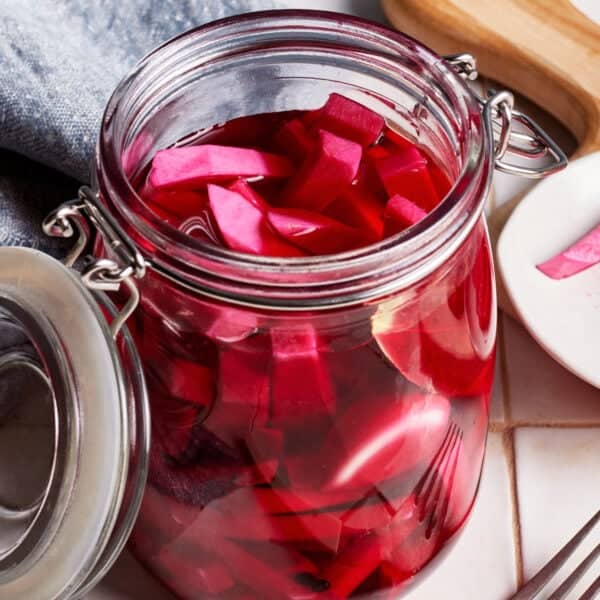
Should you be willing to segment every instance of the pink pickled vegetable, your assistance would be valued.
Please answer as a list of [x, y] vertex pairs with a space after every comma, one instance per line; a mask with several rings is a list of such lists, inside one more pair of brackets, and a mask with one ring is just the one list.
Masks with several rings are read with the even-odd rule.
[[383, 131], [385, 124], [383, 117], [362, 105], [337, 93], [333, 93], [329, 97], [328, 101], [322, 108], [315, 112], [315, 119], [311, 124], [317, 128], [321, 128], [358, 143], [365, 147], [375, 143]]
[[241, 350], [232, 345], [226, 345], [219, 353], [217, 401], [206, 419], [206, 426], [212, 430], [220, 432], [220, 436], [235, 442], [246, 438], [249, 432], [258, 427], [264, 427], [268, 419], [269, 405], [271, 392], [269, 374], [269, 356], [265, 353], [257, 353]]
[[[157, 216], [164, 222], [178, 229], [182, 223], [182, 218], [172, 213], [153, 203], [148, 201], [147, 203], [152, 212]], [[198, 217], [190, 217], [195, 219]]]
[[428, 165], [429, 173], [438, 197], [442, 200], [448, 193], [452, 186], [448, 177], [441, 167], [434, 162], [430, 161]]
[[383, 142], [387, 142], [386, 147], [389, 148], [391, 153], [395, 152], [397, 149], [404, 150], [408, 149], [416, 145], [412, 142], [392, 128], [388, 128], [386, 132], [386, 138]]
[[321, 129], [318, 133], [318, 141], [315, 151], [306, 161], [289, 183], [283, 192], [282, 205], [287, 207], [302, 208], [319, 212], [335, 199], [344, 188], [350, 185], [357, 175], [362, 155], [362, 149], [359, 144], [337, 136]]
[[324, 214], [340, 222], [363, 231], [375, 240], [381, 239], [383, 235], [383, 223], [382, 218], [384, 207], [383, 203], [373, 194], [359, 189], [355, 186], [353, 186], [345, 191], [328, 206]]
[[283, 209], [271, 209], [267, 214], [270, 224], [281, 237], [308, 252], [315, 255], [321, 255], [337, 253], [359, 248], [375, 241], [375, 236], [371, 237], [365, 232], [357, 228], [347, 226], [331, 218], [318, 213], [301, 209], [285, 208]]
[[192, 134], [192, 139], [190, 143], [197, 144], [212, 144], [225, 146], [246, 147], [257, 147], [264, 143], [265, 139], [265, 132], [273, 131], [280, 127], [283, 121], [287, 120], [286, 113], [265, 113], [239, 117], [231, 120], [221, 125], [204, 132], [199, 138], [197, 134]]
[[[493, 375], [493, 344], [485, 342], [486, 338], [493, 340], [495, 330], [494, 309], [490, 300], [492, 273], [491, 257], [486, 242], [480, 244], [471, 276], [467, 277], [459, 272], [449, 288], [445, 297], [441, 294], [422, 316], [417, 313], [418, 306], [399, 307], [395, 310], [383, 312], [374, 319], [373, 332], [379, 346], [386, 356], [407, 379], [419, 387], [449, 396], [477, 396], [490, 387]], [[467, 304], [468, 297], [474, 299]]]
[[281, 600], [285, 598], [291, 600], [316, 600], [318, 592], [313, 591], [295, 580], [289, 573], [284, 573], [264, 562], [241, 544], [227, 539], [219, 539], [216, 544], [211, 540], [204, 538], [200, 534], [197, 541], [206, 545], [206, 549], [215, 552], [221, 560], [230, 567], [230, 571], [236, 579], [257, 592], [262, 600]]
[[274, 136], [273, 141], [275, 147], [278, 151], [294, 160], [304, 160], [312, 151], [315, 145], [315, 141], [308, 132], [301, 120], [297, 119], [293, 119], [284, 123]]
[[388, 237], [400, 232], [409, 227], [417, 223], [425, 217], [427, 212], [406, 198], [397, 194], [390, 199], [387, 204], [384, 213], [384, 236]]
[[270, 226], [266, 216], [256, 205], [255, 201], [249, 199], [237, 192], [212, 184], [208, 186], [209, 198], [209, 205], [219, 230], [228, 247], [235, 251], [268, 256], [293, 257], [303, 256], [302, 252], [296, 247], [286, 242], [277, 235]]
[[242, 179], [239, 179], [227, 187], [229, 190], [240, 194], [249, 201], [257, 208], [264, 213], [268, 212], [269, 206], [265, 200], [248, 182]]
[[600, 263], [600, 224], [574, 244], [562, 252], [543, 263], [537, 265], [537, 269], [552, 279], [558, 280], [570, 277], [599, 263]]
[[302, 423], [304, 427], [308, 421], [332, 416], [335, 411], [335, 396], [322, 355], [319, 351], [316, 331], [309, 327], [297, 329], [281, 330], [273, 328], [271, 332], [272, 350], [271, 385], [271, 421], [274, 426], [285, 426], [285, 424]]
[[190, 189], [210, 183], [241, 177], [286, 177], [292, 174], [293, 169], [291, 163], [284, 157], [251, 149], [206, 144], [206, 145], [177, 147], [159, 151], [154, 157], [148, 180], [154, 190], [173, 189]]
[[203, 335], [216, 342], [237, 343], [255, 334], [258, 327], [258, 321], [256, 313], [250, 310], [225, 304], [221, 304], [203, 299], [198, 301], [195, 305], [194, 324], [197, 329], [202, 331]]
[[324, 489], [332, 490], [348, 487], [369, 488], [388, 478], [410, 470], [418, 464], [430, 460], [435, 454], [447, 431], [450, 409], [449, 401], [443, 396], [428, 394], [406, 394], [401, 399], [389, 398], [378, 399], [367, 404], [360, 403], [352, 406], [337, 419], [335, 429], [321, 450], [326, 475], [321, 483]]
[[153, 413], [157, 415], [157, 420], [153, 425], [153, 436], [163, 444], [165, 455], [175, 458], [182, 456], [188, 448], [192, 439], [192, 431], [199, 418], [200, 414], [198, 407], [188, 403], [169, 398], [168, 396], [156, 394], [152, 401], [151, 406]]
[[139, 193], [145, 200], [182, 219], [186, 219], [192, 216], [200, 214], [207, 204], [208, 200], [207, 195], [203, 192], [191, 190], [159, 190], [154, 188], [148, 180]]
[[335, 557], [322, 573], [323, 578], [330, 583], [330, 590], [342, 597], [347, 597], [378, 568], [383, 558], [381, 539], [376, 535], [371, 534], [360, 537], [354, 541]]
[[322, 550], [337, 551], [339, 545], [342, 523], [335, 515], [327, 513], [301, 514], [280, 514], [270, 515], [256, 507], [246, 506], [244, 510], [236, 510], [235, 503], [229, 504], [229, 496], [213, 503], [214, 513], [210, 515], [210, 527], [229, 537], [246, 541], [255, 541], [266, 540], [277, 543], [313, 541], [313, 548]]
[[438, 204], [439, 200], [427, 167], [428, 163], [426, 158], [415, 146], [387, 157], [375, 160], [375, 164], [380, 178], [389, 196], [400, 195], [410, 200], [426, 211], [432, 210]]
[[305, 490], [274, 487], [270, 489], [241, 489], [229, 495], [226, 500], [221, 500], [221, 503], [225, 502], [234, 510], [250, 519], [255, 512], [259, 511], [274, 516], [292, 515], [295, 513], [309, 516], [329, 515], [339, 519], [339, 515], [345, 508], [350, 509], [361, 504], [365, 495], [352, 490], [321, 491], [317, 489]]
[[214, 379], [212, 370], [202, 365], [182, 359], [171, 357], [169, 361], [165, 361], [157, 371], [159, 377], [170, 394], [179, 399], [204, 408], [210, 406], [214, 399]]

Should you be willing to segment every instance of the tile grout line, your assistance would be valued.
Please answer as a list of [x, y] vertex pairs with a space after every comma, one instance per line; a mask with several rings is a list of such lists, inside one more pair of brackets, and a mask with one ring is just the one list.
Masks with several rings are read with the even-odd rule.
[[509, 482], [512, 510], [512, 521], [517, 590], [521, 587], [524, 581], [522, 533], [521, 529], [516, 464], [516, 457], [514, 439], [514, 427], [512, 423], [512, 413], [510, 399], [510, 390], [508, 370], [507, 347], [504, 334], [504, 315], [499, 319], [500, 359], [500, 374], [502, 386], [502, 396], [504, 412], [504, 420], [509, 425], [502, 431], [502, 438], [503, 448], [509, 471]]
[[600, 428], [600, 421], [580, 422], [576, 422], [572, 423], [568, 422], [548, 422], [536, 421], [516, 420], [511, 423], [504, 423], [500, 421], [490, 421], [489, 426], [489, 431], [498, 433], [514, 429], [522, 428], [545, 429], [596, 429]]
[[506, 346], [504, 328], [504, 323], [505, 316], [503, 312], [499, 311], [498, 328], [498, 338], [500, 341], [500, 358], [499, 356], [500, 375], [502, 383], [502, 395], [504, 414], [504, 423], [508, 422], [510, 424], [512, 421], [512, 412], [509, 397], [509, 386], [507, 350]]
[[512, 509], [512, 527], [513, 531], [517, 589], [521, 588], [524, 582], [523, 549], [518, 490], [518, 485], [516, 471], [516, 458], [514, 436], [514, 429], [507, 429], [502, 434], [502, 440], [505, 456], [509, 466], [509, 481]]

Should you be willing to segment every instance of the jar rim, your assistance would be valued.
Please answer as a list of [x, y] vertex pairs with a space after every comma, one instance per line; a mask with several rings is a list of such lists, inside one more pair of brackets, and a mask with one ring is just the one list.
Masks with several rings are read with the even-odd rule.
[[[183, 284], [207, 294], [207, 285], [194, 285], [195, 266], [205, 273], [218, 267], [221, 277], [245, 280], [243, 285], [230, 292], [216, 284], [212, 294], [242, 304], [277, 306], [283, 303], [288, 309], [293, 293], [276, 292], [270, 297], [256, 298], [258, 289], [293, 288], [298, 291], [297, 275], [310, 275], [303, 288], [315, 290], [322, 287], [327, 279], [334, 283], [356, 278], [359, 271], [364, 275], [373, 271], [374, 264], [402, 262], [403, 277], [397, 272], [395, 287], [419, 280], [438, 265], [460, 245], [480, 216], [490, 183], [493, 166], [491, 146], [492, 133], [482, 116], [477, 100], [461, 77], [440, 56], [409, 36], [381, 25], [356, 17], [331, 12], [308, 10], [271, 10], [233, 16], [206, 24], [183, 33], [149, 53], [116, 88], [108, 103], [102, 122], [96, 155], [95, 176], [100, 193], [142, 242], [150, 267]], [[177, 60], [178, 52], [189, 50], [189, 46], [219, 34], [224, 35], [236, 29], [259, 37], [262, 28], [284, 27], [290, 32], [312, 27], [316, 31], [334, 28], [341, 38], [361, 37], [380, 49], [379, 55], [374, 49], [364, 51], [389, 60], [393, 52], [413, 53], [438, 83], [452, 90], [463, 112], [459, 121], [461, 143], [465, 145], [467, 158], [451, 189], [442, 202], [419, 223], [401, 233], [371, 245], [339, 254], [298, 258], [274, 258], [236, 252], [194, 239], [166, 224], [143, 203], [125, 172], [121, 147], [115, 141], [115, 116], [131, 107], [130, 92], [152, 66], [161, 62]], [[155, 250], [175, 245], [194, 265], [171, 264], [169, 255]], [[336, 300], [323, 301], [325, 294], [312, 294], [312, 302], [301, 301], [302, 307], [340, 305], [340, 293], [334, 293]], [[437, 243], [434, 238], [449, 228], [454, 230], [445, 244]], [[391, 287], [373, 286], [369, 296], [380, 296]], [[366, 297], [355, 290], [348, 298], [349, 304]], [[424, 257], [440, 253], [440, 260], [423, 264]], [[465, 207], [465, 196], [470, 189], [473, 200]], [[270, 274], [265, 280], [258, 275]], [[129, 198], [130, 203], [119, 199]]]

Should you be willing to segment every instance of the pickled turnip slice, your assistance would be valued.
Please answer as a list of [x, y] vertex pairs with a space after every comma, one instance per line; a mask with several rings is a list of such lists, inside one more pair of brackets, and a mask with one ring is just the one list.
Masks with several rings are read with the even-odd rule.
[[154, 190], [175, 189], [191, 189], [213, 182], [218, 182], [239, 177], [285, 177], [291, 175], [293, 171], [292, 164], [284, 157], [252, 149], [207, 144], [195, 146], [183, 146], [159, 151], [154, 157], [148, 180]]
[[543, 263], [537, 265], [537, 269], [552, 279], [558, 280], [570, 277], [600, 263], [600, 224], [574, 244], [562, 252]]
[[206, 193], [200, 191], [180, 189], [182, 190], [163, 190], [155, 189], [148, 180], [146, 183], [140, 193], [145, 200], [157, 206], [171, 214], [182, 219], [186, 219], [201, 214], [204, 208], [207, 206], [208, 200]]
[[358, 186], [353, 186], [345, 191], [329, 205], [323, 214], [349, 226], [359, 229], [372, 238], [379, 241], [383, 236], [383, 218], [384, 204], [373, 193]]
[[305, 426], [312, 421], [330, 417], [335, 413], [336, 403], [335, 395], [323, 357], [318, 348], [318, 339], [317, 332], [309, 326], [292, 329], [275, 329], [271, 330], [272, 354], [271, 381], [271, 423], [276, 427], [296, 424]]
[[302, 209], [286, 208], [288, 209], [272, 209], [268, 211], [267, 217], [274, 230], [283, 238], [313, 255], [332, 254], [359, 248], [374, 242], [377, 238], [357, 228], [351, 227], [324, 215]]
[[308, 119], [313, 127], [324, 129], [342, 137], [358, 143], [366, 147], [376, 142], [384, 128], [385, 122], [382, 116], [356, 102], [337, 93], [332, 93], [327, 102], [320, 110], [314, 112], [314, 122], [309, 112]]
[[426, 211], [432, 210], [439, 203], [439, 198], [432, 181], [427, 167], [428, 162], [425, 156], [415, 146], [375, 161], [375, 165], [380, 178], [389, 196], [392, 197], [398, 194], [410, 200]]
[[295, 246], [287, 243], [277, 235], [271, 227], [263, 211], [257, 207], [255, 200], [250, 200], [245, 196], [235, 191], [211, 184], [208, 188], [209, 198], [209, 205], [220, 233], [229, 248], [236, 251], [266, 256], [295, 257], [303, 256], [303, 252]]
[[277, 151], [288, 156], [295, 161], [302, 161], [313, 151], [316, 141], [309, 133], [300, 119], [293, 119], [284, 123], [274, 136], [273, 140], [273, 144]]
[[408, 228], [422, 220], [427, 214], [425, 210], [401, 195], [397, 194], [388, 201], [383, 215], [384, 223], [384, 237], [388, 237], [400, 232]]
[[291, 180], [283, 192], [282, 206], [300, 208], [320, 212], [340, 194], [343, 189], [349, 186], [356, 177], [362, 156], [362, 148], [359, 144], [337, 136], [325, 130], [319, 130], [317, 147]]

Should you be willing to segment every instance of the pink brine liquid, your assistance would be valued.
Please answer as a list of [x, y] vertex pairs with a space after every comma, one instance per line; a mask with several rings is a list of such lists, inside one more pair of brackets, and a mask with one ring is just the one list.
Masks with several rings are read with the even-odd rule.
[[[142, 286], [142, 305], [131, 328], [146, 370], [154, 423], [149, 482], [131, 545], [138, 557], [180, 597], [229, 599], [396, 598], [399, 590], [430, 562], [467, 518], [475, 496], [483, 457], [494, 359], [495, 309], [490, 253], [483, 225], [479, 225], [445, 266], [400, 296], [372, 305], [307, 314], [247, 310], [177, 290], [152, 272]], [[333, 95], [321, 110], [260, 115], [237, 119], [157, 153], [138, 190], [151, 209], [171, 225], [196, 238], [240, 252], [290, 258], [339, 253], [370, 245], [416, 224], [435, 208], [450, 188], [449, 178], [420, 148], [387, 127], [381, 116], [341, 96]]]

